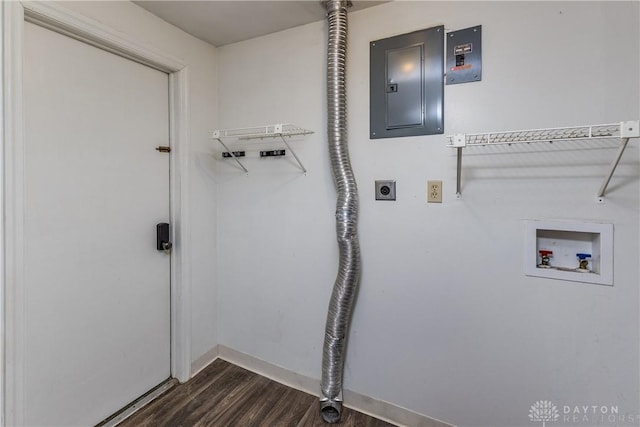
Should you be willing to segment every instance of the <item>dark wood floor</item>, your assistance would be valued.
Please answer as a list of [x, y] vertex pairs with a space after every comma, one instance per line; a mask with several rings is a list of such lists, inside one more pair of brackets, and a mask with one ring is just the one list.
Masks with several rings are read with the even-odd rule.
[[[187, 383], [176, 386], [120, 424], [119, 427], [164, 426], [168, 427], [207, 426], [229, 426], [299, 427], [328, 426], [321, 419], [318, 413], [318, 398], [276, 382], [222, 360], [218, 359]], [[385, 427], [393, 425], [349, 409], [343, 408], [342, 419], [339, 425], [353, 427]]]

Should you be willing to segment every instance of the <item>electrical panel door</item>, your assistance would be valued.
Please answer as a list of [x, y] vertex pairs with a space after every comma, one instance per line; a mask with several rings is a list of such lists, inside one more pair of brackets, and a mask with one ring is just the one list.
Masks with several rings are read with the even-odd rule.
[[444, 62], [444, 27], [440, 26], [371, 42], [370, 47], [370, 134], [371, 139], [436, 134], [443, 134]]
[[386, 94], [386, 113], [387, 128], [392, 129], [407, 127], [421, 126], [424, 122], [424, 116], [422, 108], [423, 90], [422, 68], [423, 60], [423, 45], [412, 46], [412, 47], [390, 50], [386, 54], [387, 87]]

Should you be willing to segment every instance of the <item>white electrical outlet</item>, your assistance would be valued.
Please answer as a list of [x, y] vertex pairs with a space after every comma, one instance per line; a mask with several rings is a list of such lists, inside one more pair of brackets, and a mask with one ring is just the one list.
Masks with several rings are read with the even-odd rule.
[[432, 203], [442, 203], [442, 181], [438, 180], [428, 180], [427, 183], [427, 202]]

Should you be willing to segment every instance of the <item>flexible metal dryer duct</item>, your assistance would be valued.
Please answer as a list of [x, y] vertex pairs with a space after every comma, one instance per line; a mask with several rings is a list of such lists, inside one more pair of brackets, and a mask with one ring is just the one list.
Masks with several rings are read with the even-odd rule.
[[335, 282], [329, 306], [326, 324], [323, 351], [320, 408], [320, 415], [326, 423], [335, 423], [340, 420], [342, 408], [342, 382], [346, 342], [352, 310], [360, 275], [360, 252], [357, 233], [358, 203], [357, 186], [350, 162], [347, 142], [345, 70], [347, 33], [347, 8], [352, 4], [344, 0], [330, 0], [325, 3], [328, 19], [327, 86], [328, 128], [328, 141], [332, 173], [337, 190], [336, 229], [340, 255], [339, 270]]

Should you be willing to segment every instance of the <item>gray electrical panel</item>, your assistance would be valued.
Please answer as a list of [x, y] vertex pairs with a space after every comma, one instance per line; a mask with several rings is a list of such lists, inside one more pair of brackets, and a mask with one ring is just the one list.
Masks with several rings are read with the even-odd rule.
[[436, 134], [444, 133], [443, 118], [444, 80], [443, 76], [444, 60], [444, 26], [439, 26], [385, 39], [370, 42], [370, 136], [373, 139]]
[[482, 25], [447, 33], [447, 61], [446, 84], [449, 85], [476, 81], [480, 81], [482, 77], [481, 46], [481, 35]]

